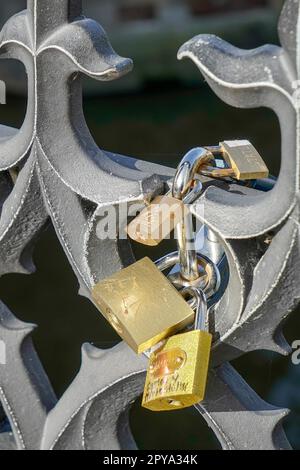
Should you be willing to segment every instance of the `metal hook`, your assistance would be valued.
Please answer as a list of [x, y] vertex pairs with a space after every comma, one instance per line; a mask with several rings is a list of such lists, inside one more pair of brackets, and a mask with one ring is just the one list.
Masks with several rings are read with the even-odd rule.
[[179, 165], [174, 179], [172, 192], [174, 197], [178, 199], [183, 200], [185, 196], [187, 196], [189, 192], [192, 192], [191, 187], [195, 180], [197, 180], [197, 174], [200, 167], [205, 164], [209, 163], [214, 160], [213, 154], [206, 148], [202, 147], [198, 147], [191, 150], [184, 156]]
[[[185, 204], [192, 204], [202, 194], [202, 185], [197, 176], [197, 171], [200, 166], [212, 160], [213, 156], [207, 149], [199, 147], [191, 150], [184, 157], [179, 165], [174, 179], [172, 191], [173, 197], [184, 201]], [[180, 261], [180, 269], [182, 278], [189, 282], [196, 281], [199, 277], [198, 263], [197, 254], [195, 246], [195, 239], [192, 216], [190, 212], [186, 211], [182, 220], [176, 227], [176, 232]]]
[[194, 298], [195, 308], [195, 316], [194, 329], [196, 330], [207, 331], [209, 327], [208, 322], [208, 309], [207, 298], [205, 294], [201, 289], [193, 287], [187, 287], [180, 292], [185, 299], [188, 295]]

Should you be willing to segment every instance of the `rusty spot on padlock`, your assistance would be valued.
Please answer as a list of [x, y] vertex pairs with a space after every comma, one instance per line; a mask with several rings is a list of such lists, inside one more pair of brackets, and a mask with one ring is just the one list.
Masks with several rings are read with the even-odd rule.
[[176, 348], [158, 353], [153, 361], [150, 365], [150, 374], [155, 378], [157, 378], [173, 374], [177, 371], [182, 367], [183, 367], [187, 359], [186, 352], [179, 348]]

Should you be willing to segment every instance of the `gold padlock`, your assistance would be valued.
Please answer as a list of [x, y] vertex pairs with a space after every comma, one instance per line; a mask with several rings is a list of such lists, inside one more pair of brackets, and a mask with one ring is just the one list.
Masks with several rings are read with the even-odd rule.
[[217, 168], [205, 164], [199, 168], [199, 173], [205, 176], [209, 176], [217, 178], [222, 178], [231, 177], [243, 181], [267, 178], [269, 175], [269, 171], [265, 163], [260, 155], [253, 145], [247, 140], [237, 140], [233, 141], [225, 141], [220, 143], [219, 146], [206, 148], [214, 156], [220, 155], [229, 167], [227, 168]]
[[223, 157], [226, 162], [232, 169], [237, 180], [249, 180], [267, 178], [269, 175], [269, 171], [265, 163], [260, 155], [253, 145], [247, 140], [238, 140], [234, 141], [226, 141], [219, 143], [222, 151]]
[[167, 239], [178, 223], [180, 223], [183, 219], [186, 209], [182, 201], [168, 195], [158, 196], [127, 226], [126, 231], [130, 238], [139, 243], [150, 246], [156, 246], [160, 244], [162, 240]]
[[207, 301], [204, 293], [198, 289], [192, 288], [184, 289], [184, 294], [189, 293], [195, 295], [197, 299], [197, 310], [195, 320], [195, 330], [185, 333], [170, 337], [161, 348], [151, 355], [146, 380], [142, 403], [143, 407], [153, 411], [169, 411], [189, 407], [203, 401], [205, 394], [209, 363], [212, 339], [212, 335], [208, 332], [207, 323]]
[[92, 293], [93, 299], [101, 312], [119, 334], [136, 353], [140, 354], [158, 343], [165, 338], [181, 330], [193, 322], [194, 314], [193, 310], [185, 301], [182, 296], [171, 283], [159, 270], [149, 258], [145, 258], [118, 272], [109, 278], [100, 282], [94, 286]]

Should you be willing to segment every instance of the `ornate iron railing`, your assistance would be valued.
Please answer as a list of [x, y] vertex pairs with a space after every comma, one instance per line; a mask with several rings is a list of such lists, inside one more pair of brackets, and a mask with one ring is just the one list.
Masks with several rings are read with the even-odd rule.
[[[1, 126], [0, 158], [1, 198], [0, 241], [1, 274], [32, 272], [31, 248], [37, 234], [50, 218], [80, 285], [80, 293], [90, 298], [90, 290], [94, 283], [134, 260], [128, 240], [99, 240], [96, 235], [96, 226], [101, 208], [144, 200], [146, 196], [162, 190], [163, 182], [174, 174], [172, 170], [103, 151], [93, 141], [84, 119], [82, 108], [81, 75], [104, 81], [116, 79], [131, 70], [132, 62], [117, 55], [112, 49], [105, 33], [97, 23], [82, 16], [81, 0], [27, 0], [27, 10], [11, 18], [0, 33], [0, 57], [17, 59], [24, 63], [28, 76], [28, 104], [26, 116], [20, 131]], [[290, 350], [281, 333], [280, 325], [297, 304], [299, 297], [299, 164], [299, 1], [287, 0], [280, 19], [279, 30], [282, 47], [267, 46], [251, 51], [240, 50], [213, 36], [199, 36], [186, 43], [179, 52], [179, 59], [187, 57], [194, 61], [213, 89], [223, 100], [234, 106], [247, 108], [266, 106], [275, 111], [281, 124], [282, 140], [282, 158], [280, 175], [273, 190], [264, 194], [247, 187], [217, 187], [211, 181], [201, 199], [205, 210], [204, 221], [218, 236], [225, 248], [230, 268], [230, 279], [225, 293], [215, 310], [215, 330], [218, 338], [215, 342], [206, 402], [195, 406], [219, 439], [224, 449], [269, 449], [290, 448], [280, 423], [288, 411], [267, 404], [256, 395], [228, 362], [249, 351], [267, 349], [287, 355]], [[130, 405], [141, 394], [147, 362], [145, 358], [136, 356], [124, 343], [110, 350], [102, 351], [90, 345], [83, 346], [81, 370], [61, 399], [57, 400], [32, 345], [30, 337], [33, 327], [18, 320], [1, 303], [0, 318], [0, 339], [5, 345], [6, 365], [0, 364], [0, 396], [2, 407], [0, 414], [0, 449], [106, 449], [135, 448], [128, 418]], [[265, 243], [266, 238], [272, 230], [272, 243]], [[203, 219], [195, 206], [195, 215]]]

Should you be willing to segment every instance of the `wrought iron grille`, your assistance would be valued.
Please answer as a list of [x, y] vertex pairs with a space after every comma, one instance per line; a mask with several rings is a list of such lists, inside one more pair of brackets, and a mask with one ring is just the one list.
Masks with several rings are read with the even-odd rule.
[[[134, 260], [129, 241], [119, 239], [100, 241], [96, 235], [96, 226], [101, 208], [139, 201], [162, 189], [163, 182], [173, 175], [173, 170], [102, 151], [93, 141], [83, 115], [81, 81], [82, 74], [101, 81], [115, 80], [131, 70], [133, 63], [114, 52], [104, 31], [97, 23], [82, 16], [81, 0], [28, 0], [26, 10], [11, 18], [2, 29], [0, 41], [1, 58], [19, 59], [25, 65], [28, 77], [28, 105], [25, 119], [20, 131], [1, 126], [0, 155], [1, 206], [0, 235], [1, 274], [13, 272], [30, 273], [33, 269], [31, 253], [36, 236], [49, 218], [80, 284], [80, 294], [90, 298], [90, 289], [96, 283]], [[280, 325], [299, 302], [299, 92], [299, 1], [286, 0], [279, 24], [281, 47], [267, 45], [252, 51], [240, 50], [214, 36], [200, 35], [180, 48], [179, 57], [193, 60], [217, 95], [233, 106], [247, 108], [266, 106], [275, 111], [281, 124], [282, 140], [281, 172], [274, 189], [268, 193], [260, 193], [250, 188], [230, 186], [219, 188], [211, 181], [201, 199], [205, 209], [205, 224], [214, 230], [224, 245], [230, 267], [229, 285], [215, 312], [215, 329], [219, 339], [215, 341], [206, 402], [195, 406], [215, 433], [224, 449], [282, 449], [290, 448], [280, 423], [289, 411], [275, 407], [262, 401], [228, 362], [249, 351], [265, 349], [288, 355], [290, 350], [281, 333]], [[135, 447], [128, 420], [128, 412], [132, 402], [142, 393], [147, 359], [136, 356], [124, 343], [106, 352], [89, 345], [82, 347], [82, 368], [61, 399], [57, 400], [31, 342], [32, 325], [23, 324], [1, 302], [0, 309], [0, 336], [3, 346], [0, 361], [0, 449], [130, 449]], [[263, 243], [270, 230], [275, 234], [270, 244]], [[202, 218], [195, 205], [195, 216]]]

